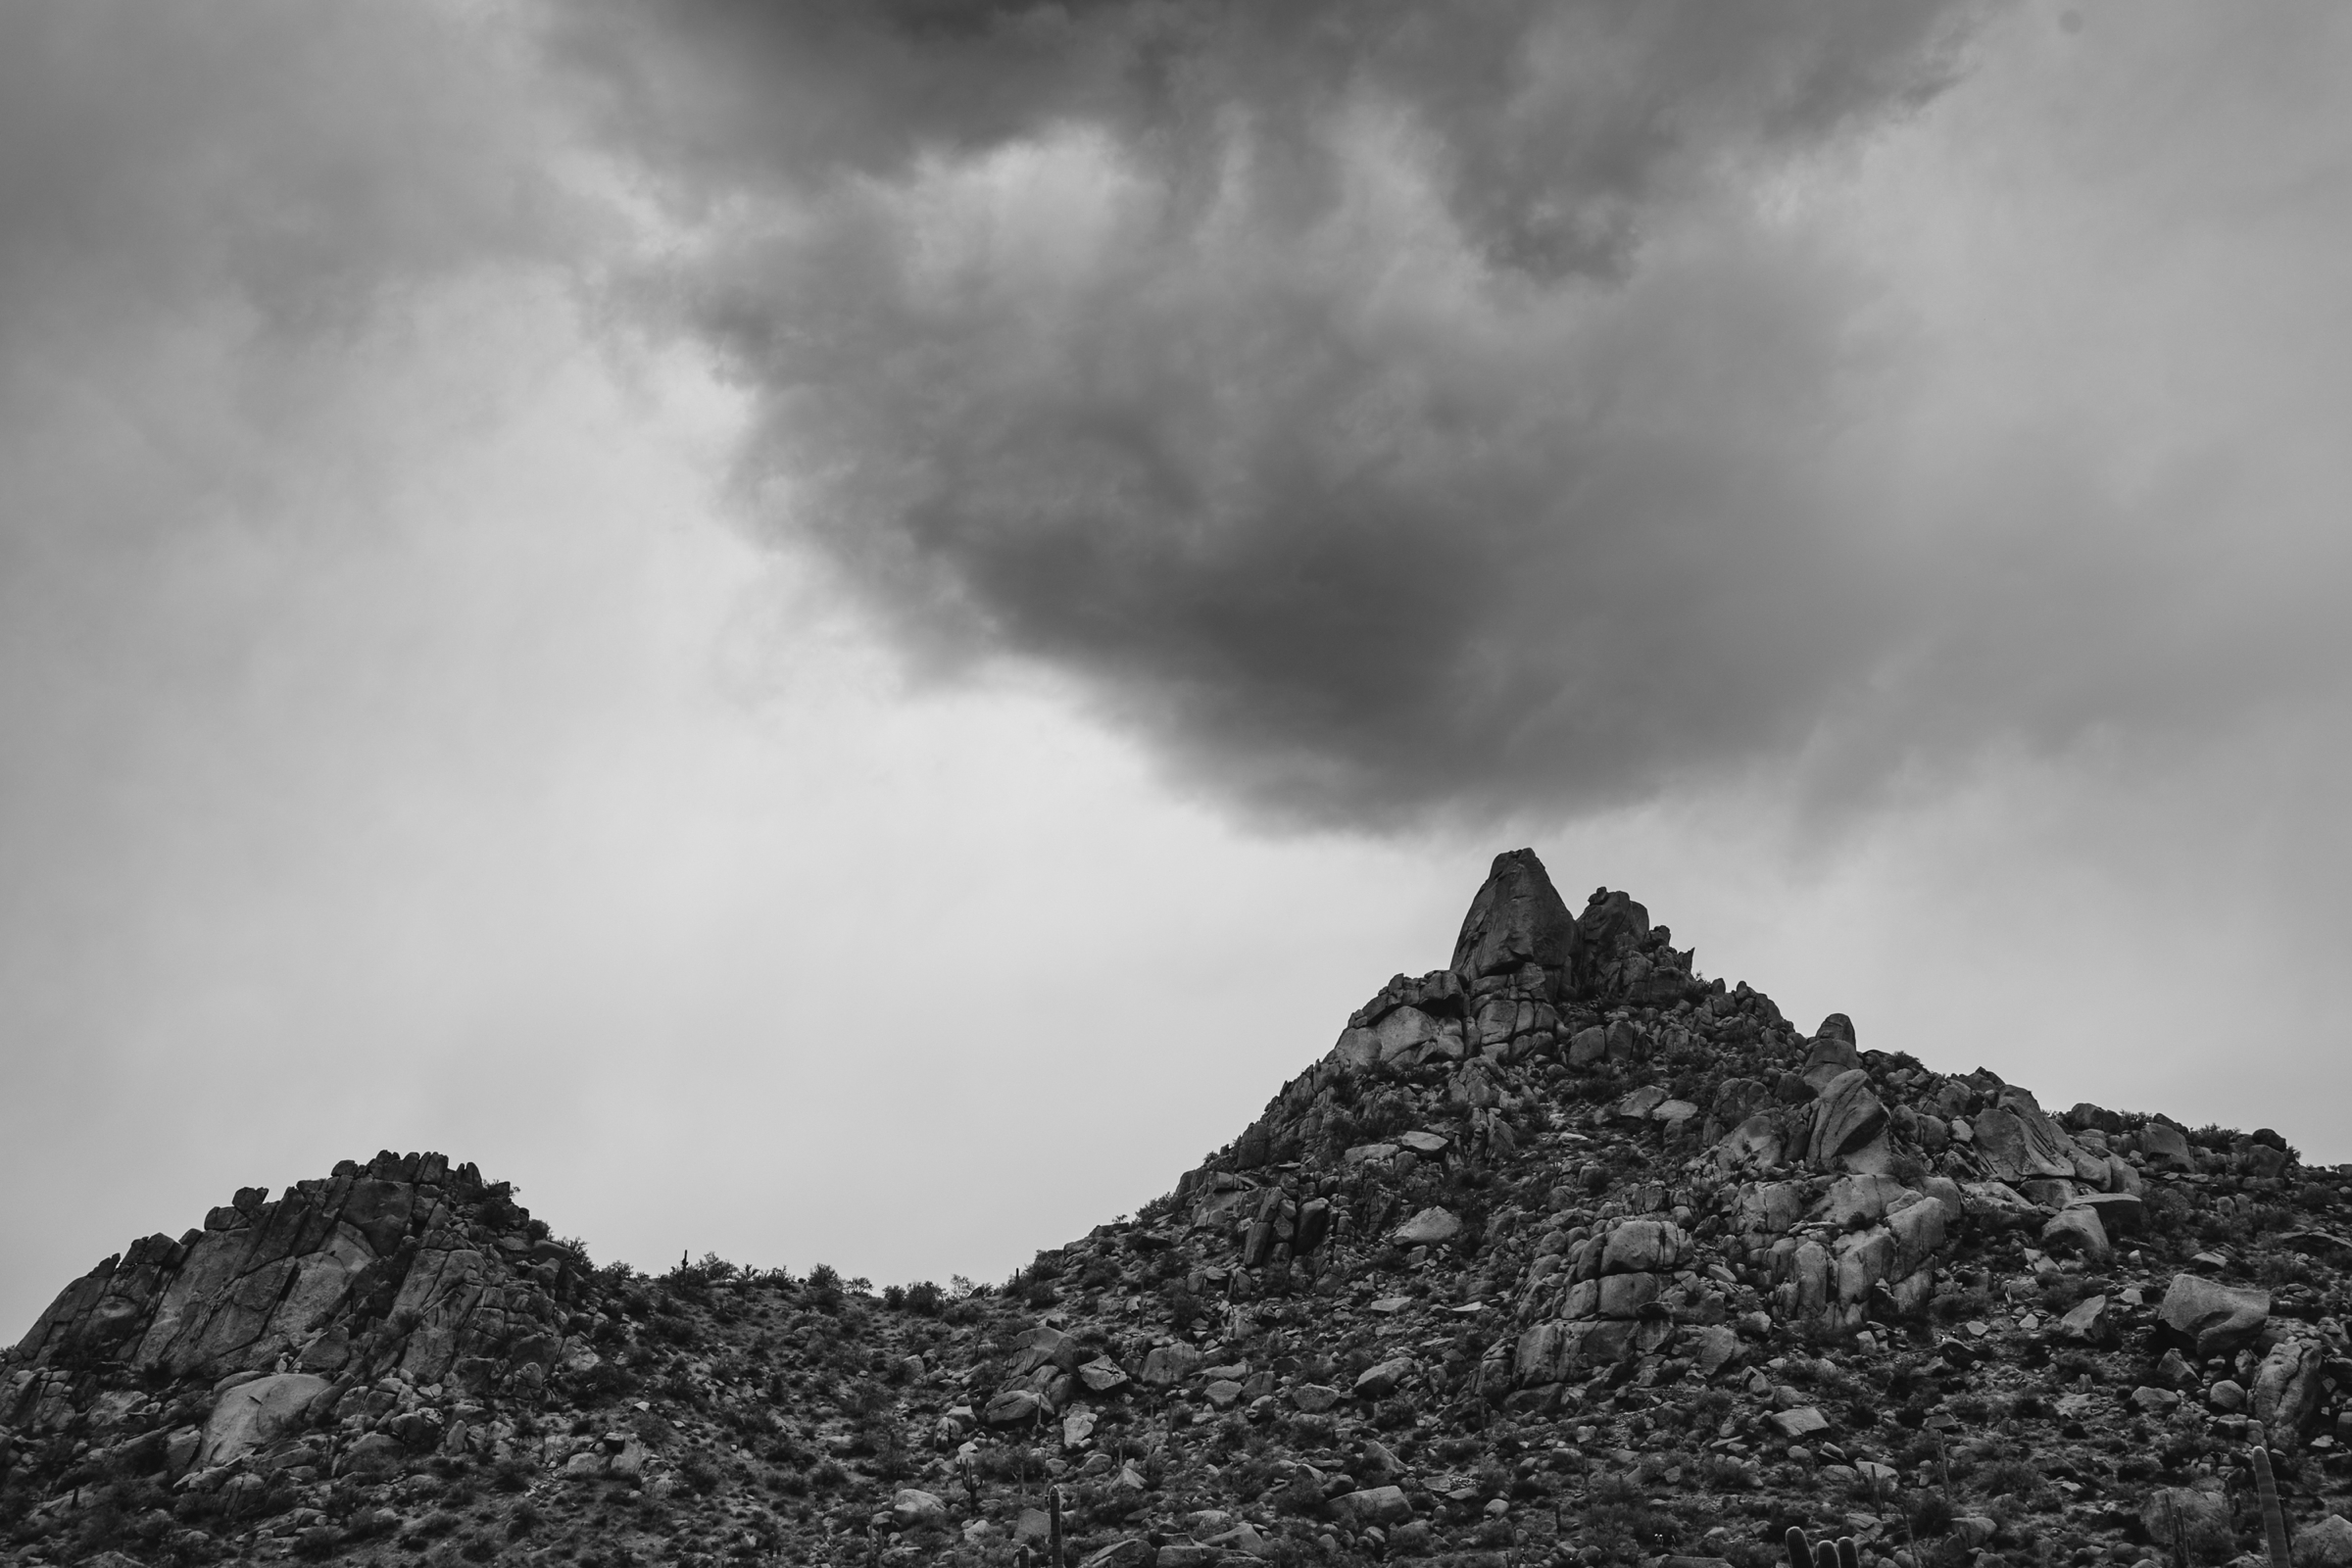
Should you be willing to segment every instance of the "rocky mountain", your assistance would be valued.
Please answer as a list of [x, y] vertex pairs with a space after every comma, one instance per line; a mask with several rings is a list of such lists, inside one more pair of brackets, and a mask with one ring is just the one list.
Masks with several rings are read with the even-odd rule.
[[1213, 1562], [1696, 1563], [1814, 1568], [1796, 1526], [1845, 1568], [2269, 1562], [2352, 1566], [2352, 1367], [2342, 1169], [2309, 1169], [2281, 1140], [2082, 1103], [2053, 1115], [2024, 1087], [1869, 1048], [1842, 1014], [1802, 1032], [1751, 987], [1705, 980], [1639, 902], [1603, 889], [1574, 913], [1529, 850], [1498, 857], [1445, 969], [1390, 980], [1245, 1131], [1139, 1215], [1102, 1225], [992, 1287], [893, 1286], [688, 1261], [660, 1278], [601, 1267], [468, 1164], [389, 1152], [279, 1192], [244, 1191], [184, 1237], [150, 1236], [69, 1286], [0, 1364], [0, 1554], [10, 1563], [206, 1563], [230, 1559], [529, 1564], [1055, 1562], [1186, 1568]]

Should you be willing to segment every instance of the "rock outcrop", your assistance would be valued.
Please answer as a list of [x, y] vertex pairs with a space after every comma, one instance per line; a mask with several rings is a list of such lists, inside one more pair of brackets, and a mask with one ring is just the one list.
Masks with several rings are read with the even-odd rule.
[[61, 1295], [15, 1348], [20, 1367], [60, 1370], [112, 1361], [136, 1372], [199, 1378], [288, 1368], [330, 1375], [387, 1344], [398, 1343], [397, 1369], [419, 1382], [438, 1382], [460, 1359], [499, 1362], [499, 1375], [540, 1376], [581, 1348], [565, 1346], [557, 1328], [583, 1284], [579, 1259], [469, 1164], [454, 1168], [439, 1154], [399, 1156], [386, 1152], [365, 1166], [346, 1160], [326, 1179], [300, 1183], [272, 1200], [263, 1189], [246, 1189], [182, 1237], [151, 1236], [104, 1261]]
[[2082, 1102], [2054, 1117], [2024, 1087], [1870, 1048], [1841, 1012], [1803, 1033], [1752, 987], [1704, 979], [1638, 901], [1604, 888], [1573, 916], [1532, 851], [1497, 857], [1445, 969], [1391, 979], [1246, 1129], [1141, 1212], [1044, 1253], [999, 1288], [872, 1290], [820, 1268], [799, 1278], [705, 1260], [656, 1278], [589, 1263], [469, 1165], [389, 1152], [277, 1195], [248, 1189], [181, 1238], [150, 1237], [72, 1283], [0, 1363], [0, 1518], [10, 1561], [183, 1564], [232, 1557], [622, 1563], [1036, 1561], [1057, 1537], [1043, 1484], [1058, 1487], [1065, 1561], [1168, 1568], [1240, 1561], [1771, 1564], [1788, 1523], [1822, 1521], [1858, 1541], [1854, 1568], [1988, 1568], [2014, 1561], [2221, 1563], [2262, 1539], [2244, 1455], [2259, 1423], [2310, 1562], [2352, 1542], [2352, 1280], [2344, 1171], [2306, 1168], [2274, 1133], [2234, 1134]]

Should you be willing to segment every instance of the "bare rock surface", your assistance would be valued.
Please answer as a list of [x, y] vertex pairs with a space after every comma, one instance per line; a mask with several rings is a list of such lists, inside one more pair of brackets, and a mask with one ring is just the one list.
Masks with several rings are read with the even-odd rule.
[[2250, 1445], [2262, 1433], [2298, 1563], [2352, 1565], [2352, 1227], [2345, 1170], [2307, 1168], [2282, 1141], [2081, 1102], [2059, 1116], [1991, 1072], [1934, 1069], [1832, 1014], [1804, 1034], [1755, 988], [1711, 980], [1629, 894], [1600, 888], [1573, 914], [1531, 851], [1497, 857], [1446, 968], [1391, 978], [1239, 1133], [1144, 1208], [1041, 1253], [999, 1285], [905, 1286], [690, 1260], [656, 1277], [591, 1260], [471, 1165], [390, 1152], [278, 1192], [245, 1189], [180, 1236], [149, 1236], [69, 1285], [0, 1362], [0, 1563], [162, 1568], [230, 1561], [609, 1568], [1046, 1562], [1060, 1503], [1062, 1562], [1156, 1568], [1234, 1563], [1780, 1564], [1789, 1525], [1852, 1542], [1851, 1568], [2213, 1567], [2265, 1548]]

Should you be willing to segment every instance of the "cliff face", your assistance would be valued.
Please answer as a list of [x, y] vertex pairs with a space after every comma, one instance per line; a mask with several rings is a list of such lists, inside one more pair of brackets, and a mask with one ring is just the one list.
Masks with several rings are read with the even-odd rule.
[[13, 1561], [118, 1552], [160, 1564], [250, 1555], [575, 1559], [1001, 1561], [1052, 1553], [1050, 1501], [1063, 1505], [1066, 1559], [1181, 1567], [1219, 1560], [1359, 1561], [1432, 1553], [1499, 1563], [1703, 1556], [1762, 1568], [1792, 1522], [1853, 1537], [1856, 1564], [2225, 1560], [2264, 1539], [2248, 1466], [2259, 1422], [2302, 1559], [2351, 1564], [2352, 1345], [2346, 1345], [2342, 1172], [2304, 1169], [2281, 1142], [2082, 1104], [2053, 1116], [2024, 1088], [1864, 1048], [1842, 1014], [1802, 1033], [1753, 989], [1704, 980], [1638, 902], [1603, 889], [1573, 914], [1531, 851], [1498, 856], [1445, 969], [1391, 980], [1244, 1131], [1145, 1212], [1044, 1254], [1001, 1288], [952, 1292], [745, 1272], [710, 1258], [655, 1280], [590, 1265], [468, 1165], [388, 1153], [268, 1198], [251, 1190], [183, 1238], [150, 1237], [71, 1286], [0, 1366], [0, 1512]]

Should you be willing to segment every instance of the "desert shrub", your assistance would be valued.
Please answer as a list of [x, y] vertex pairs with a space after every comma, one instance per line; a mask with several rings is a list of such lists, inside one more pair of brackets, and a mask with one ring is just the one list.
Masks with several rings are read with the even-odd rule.
[[721, 1480], [721, 1474], [716, 1464], [706, 1454], [698, 1450], [690, 1450], [679, 1460], [677, 1468], [679, 1479], [688, 1491], [698, 1496], [708, 1495], [717, 1489]]
[[2021, 1459], [2011, 1459], [1984, 1466], [1974, 1478], [1977, 1486], [1988, 1497], [2014, 1496], [2027, 1506], [2039, 1507], [2051, 1494], [2052, 1488], [2042, 1470], [2034, 1463]]
[[1312, 1415], [1300, 1414], [1291, 1417], [1286, 1428], [1289, 1439], [1295, 1446], [1310, 1449], [1326, 1447], [1336, 1441], [1337, 1425], [1334, 1419], [1327, 1415]]
[[1979, 1290], [1939, 1294], [1931, 1300], [1931, 1312], [1937, 1320], [1949, 1323], [1981, 1317], [1990, 1309], [1990, 1298], [1986, 1292]]
[[2059, 1273], [2042, 1276], [2038, 1291], [2039, 1306], [2045, 1313], [2062, 1314], [2083, 1299], [2086, 1292], [2083, 1282], [2075, 1276]]
[[1949, 1499], [1940, 1490], [1921, 1492], [1912, 1500], [1907, 1512], [1909, 1526], [1917, 1535], [1932, 1537], [1940, 1536], [1949, 1532], [1955, 1514]]
[[1601, 1476], [1593, 1482], [1584, 1519], [1586, 1544], [1598, 1547], [1604, 1560], [1632, 1560], [1673, 1551], [1681, 1543], [1682, 1525], [1673, 1515], [1652, 1506], [1642, 1486], [1630, 1476]]
[[306, 1528], [297, 1533], [293, 1545], [294, 1554], [305, 1561], [319, 1561], [331, 1556], [342, 1544], [343, 1532], [329, 1525], [318, 1525]]
[[2182, 1527], [2182, 1544], [2192, 1564], [2199, 1568], [2218, 1568], [2238, 1556], [2239, 1544], [2234, 1534], [2225, 1523], [2210, 1516], [2201, 1516]]
[[411, 1526], [408, 1533], [421, 1540], [432, 1540], [449, 1535], [464, 1527], [465, 1521], [462, 1516], [446, 1509], [438, 1509]]
[[691, 1320], [671, 1302], [665, 1301], [656, 1308], [649, 1326], [650, 1334], [656, 1341], [685, 1348], [695, 1348], [701, 1344], [701, 1335]]
[[838, 1313], [843, 1303], [844, 1294], [842, 1278], [832, 1264], [818, 1263], [811, 1268], [806, 1282], [805, 1293], [810, 1304], [820, 1311], [830, 1314]]
[[2293, 1285], [2307, 1285], [2314, 1282], [2314, 1272], [2308, 1260], [2296, 1254], [2284, 1252], [2267, 1252], [2258, 1257], [2255, 1264], [2255, 1274], [2258, 1282], [2266, 1288], [2277, 1290]]
[[1690, 1402], [1690, 1425], [1695, 1429], [1716, 1427], [1734, 1408], [1738, 1400], [1728, 1389], [1710, 1388], [1700, 1391]]
[[632, 1398], [638, 1392], [639, 1380], [622, 1365], [612, 1360], [605, 1360], [595, 1366], [570, 1376], [567, 1385], [580, 1401], [592, 1407]]
[[1695, 1465], [1696, 1476], [1701, 1486], [1711, 1491], [1732, 1491], [1744, 1489], [1754, 1484], [1754, 1474], [1740, 1460], [1726, 1454], [1708, 1452], [1700, 1455]]

